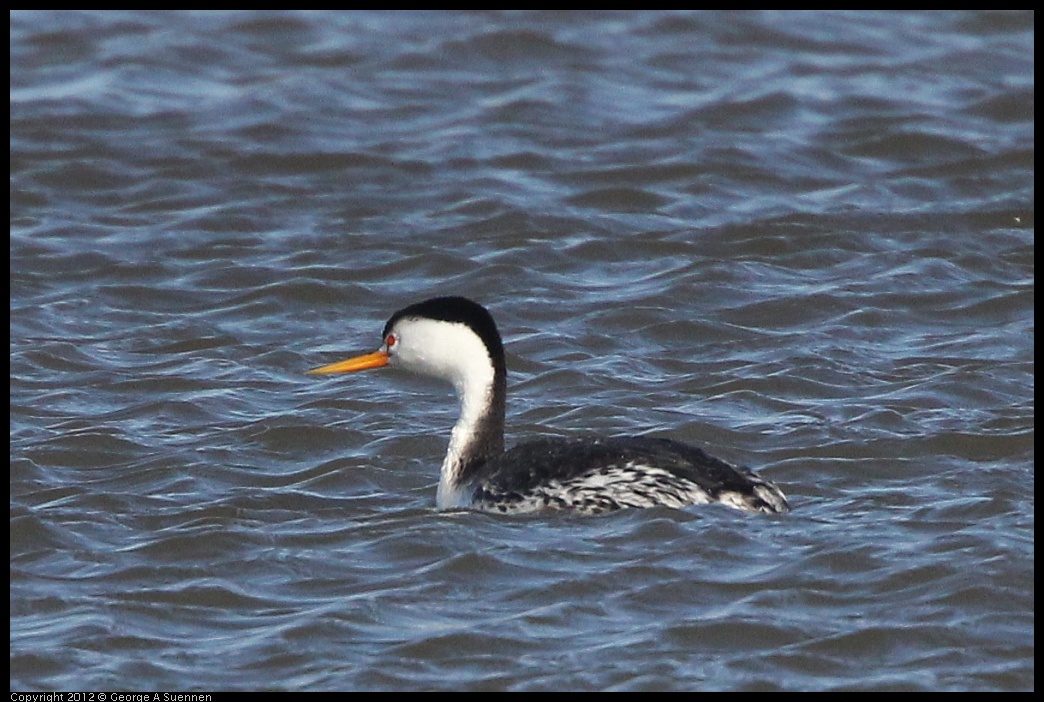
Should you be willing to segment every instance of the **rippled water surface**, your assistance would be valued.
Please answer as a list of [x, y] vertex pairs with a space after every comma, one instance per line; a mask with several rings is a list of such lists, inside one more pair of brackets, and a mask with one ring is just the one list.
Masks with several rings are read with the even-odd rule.
[[[1033, 15], [1019, 12], [745, 13], [15, 12], [11, 16], [11, 688], [19, 690], [556, 690], [881, 689], [1022, 690], [1034, 688], [1033, 261]], [[751, 517], [719, 507], [638, 510], [591, 518], [551, 515], [512, 518], [433, 510], [438, 467], [456, 411], [449, 388], [391, 370], [327, 379], [303, 375], [312, 366], [376, 347], [384, 320], [399, 307], [434, 294], [465, 294], [491, 307], [509, 349], [509, 443], [530, 435], [596, 432], [668, 434], [757, 469], [785, 489], [795, 510], [784, 517]]]

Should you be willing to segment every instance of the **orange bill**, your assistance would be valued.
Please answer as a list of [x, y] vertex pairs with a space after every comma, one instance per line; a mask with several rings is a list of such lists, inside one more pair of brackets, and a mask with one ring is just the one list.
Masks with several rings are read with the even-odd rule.
[[326, 374], [347, 373], [386, 366], [389, 362], [389, 354], [383, 350], [362, 355], [307, 371], [307, 374]]

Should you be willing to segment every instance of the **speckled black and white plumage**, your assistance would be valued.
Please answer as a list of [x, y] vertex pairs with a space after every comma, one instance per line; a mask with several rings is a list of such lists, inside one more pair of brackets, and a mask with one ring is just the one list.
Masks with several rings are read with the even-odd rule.
[[573, 439], [539, 439], [504, 451], [504, 424], [506, 400], [506, 371], [502, 341], [490, 313], [481, 306], [462, 297], [442, 297], [415, 304], [396, 312], [384, 326], [382, 348], [377, 352], [320, 368], [313, 373], [349, 372], [391, 364], [451, 382], [461, 401], [461, 415], [452, 431], [447, 454], [442, 465], [437, 495], [438, 508], [468, 508], [507, 514], [562, 509], [590, 515], [630, 507], [666, 506], [671, 507], [717, 503], [747, 512], [778, 513], [790, 511], [786, 498], [777, 486], [745, 468], [733, 466], [693, 446], [666, 438], [628, 437]]
[[524, 443], [488, 461], [473, 479], [472, 506], [487, 511], [506, 513], [532, 512], [546, 509], [569, 510], [587, 514], [596, 514], [624, 508], [662, 506], [678, 508], [692, 505], [720, 503], [749, 512], [777, 513], [789, 511], [788, 503], [779, 488], [746, 469], [733, 466], [693, 446], [669, 439], [638, 436], [583, 439], [548, 438]]

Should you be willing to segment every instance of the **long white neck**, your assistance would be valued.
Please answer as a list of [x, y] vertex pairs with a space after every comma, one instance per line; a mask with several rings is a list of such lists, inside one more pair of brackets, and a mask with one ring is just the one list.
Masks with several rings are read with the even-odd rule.
[[474, 479], [490, 459], [502, 453], [506, 398], [506, 373], [502, 351], [498, 350], [494, 359], [480, 337], [464, 324], [429, 319], [405, 318], [392, 327], [391, 334], [397, 341], [392, 350], [393, 363], [415, 372], [447, 380], [452, 383], [460, 401], [460, 416], [452, 431], [446, 456], [442, 465], [437, 495], [437, 506], [442, 509], [467, 506]]
[[495, 373], [491, 372], [480, 378], [471, 378], [470, 382], [456, 387], [460, 400], [460, 415], [452, 431], [446, 455], [442, 464], [437, 495], [437, 506], [442, 510], [468, 505], [469, 496], [466, 492], [470, 478], [491, 458], [503, 451], [504, 409], [504, 394], [502, 388], [498, 393]]

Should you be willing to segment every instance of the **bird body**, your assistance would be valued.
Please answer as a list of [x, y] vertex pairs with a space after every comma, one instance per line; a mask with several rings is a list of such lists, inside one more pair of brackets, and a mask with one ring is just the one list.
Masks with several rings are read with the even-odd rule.
[[318, 368], [309, 373], [322, 374], [353, 372], [392, 364], [450, 382], [460, 399], [460, 416], [451, 433], [448, 449], [441, 469], [436, 501], [440, 509], [470, 508], [507, 514], [562, 509], [590, 515], [623, 508], [662, 505], [674, 508], [717, 502], [746, 512], [781, 513], [790, 509], [781, 489], [748, 469], [737, 467], [706, 453], [702, 449], [671, 439], [642, 436], [573, 439], [545, 438], [523, 443], [505, 452], [506, 367], [502, 341], [491, 315], [481, 305], [462, 297], [439, 297], [417, 303], [396, 312], [384, 326], [382, 347], [376, 352]]

